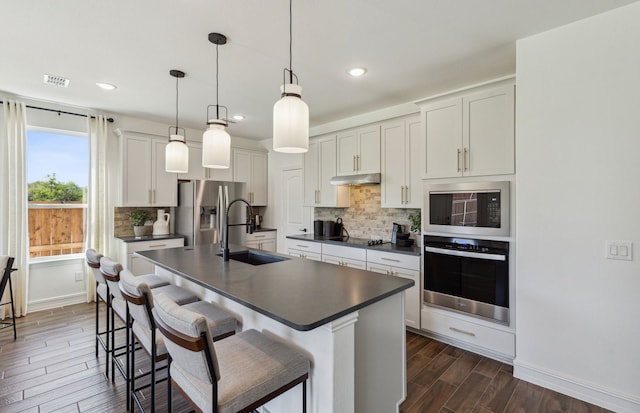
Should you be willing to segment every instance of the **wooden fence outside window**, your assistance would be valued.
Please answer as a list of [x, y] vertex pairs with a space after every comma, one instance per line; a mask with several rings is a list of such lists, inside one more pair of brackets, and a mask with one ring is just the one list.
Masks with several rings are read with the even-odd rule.
[[53, 256], [81, 253], [84, 251], [84, 244], [87, 204], [77, 203], [68, 203], [62, 204], [37, 202], [39, 203], [29, 203], [28, 214], [29, 246], [30, 258]]

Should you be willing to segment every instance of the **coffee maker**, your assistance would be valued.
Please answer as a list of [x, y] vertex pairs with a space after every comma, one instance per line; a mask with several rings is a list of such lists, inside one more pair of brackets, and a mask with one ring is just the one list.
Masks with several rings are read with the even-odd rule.
[[401, 225], [397, 223], [393, 223], [393, 227], [392, 234], [391, 242], [392, 244], [396, 244], [397, 242], [397, 234], [402, 232], [403, 229]]

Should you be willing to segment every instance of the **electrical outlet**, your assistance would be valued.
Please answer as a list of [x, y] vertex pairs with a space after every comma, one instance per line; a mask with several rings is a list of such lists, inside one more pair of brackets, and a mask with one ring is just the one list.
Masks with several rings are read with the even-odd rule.
[[633, 260], [632, 253], [633, 247], [633, 243], [630, 241], [605, 241], [605, 256], [607, 259], [622, 260]]
[[75, 272], [75, 281], [82, 281], [84, 280], [84, 276], [83, 272]]

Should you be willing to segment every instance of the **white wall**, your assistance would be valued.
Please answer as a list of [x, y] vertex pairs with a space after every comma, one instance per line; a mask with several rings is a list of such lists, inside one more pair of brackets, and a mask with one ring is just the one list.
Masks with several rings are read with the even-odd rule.
[[[640, 2], [522, 40], [517, 43], [517, 215], [516, 219], [517, 335], [516, 376], [559, 390], [617, 411], [640, 411], [640, 163], [640, 57]], [[633, 261], [605, 260], [605, 240], [633, 240], [635, 256]]]

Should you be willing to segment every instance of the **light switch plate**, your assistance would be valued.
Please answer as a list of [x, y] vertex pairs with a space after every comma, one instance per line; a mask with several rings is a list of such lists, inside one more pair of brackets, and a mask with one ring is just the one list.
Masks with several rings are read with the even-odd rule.
[[632, 254], [633, 247], [633, 243], [630, 241], [605, 241], [605, 256], [607, 259], [622, 260], [626, 260], [630, 261], [633, 260]]

